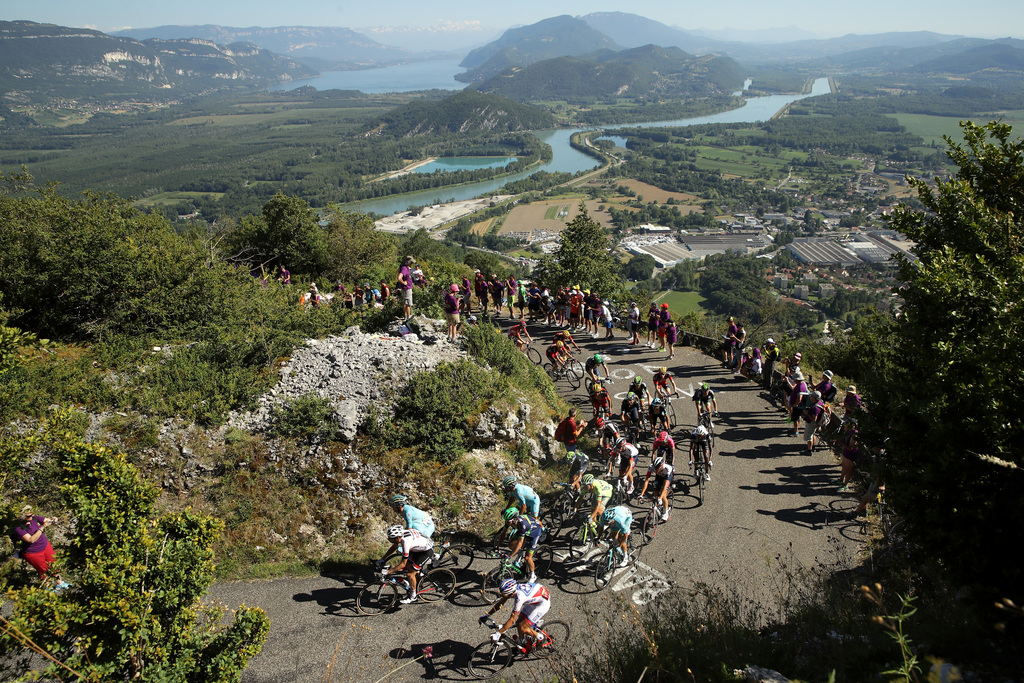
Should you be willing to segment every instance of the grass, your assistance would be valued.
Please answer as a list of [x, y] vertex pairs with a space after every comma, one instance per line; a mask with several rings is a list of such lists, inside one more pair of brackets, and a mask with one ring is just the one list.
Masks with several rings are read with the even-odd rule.
[[657, 294], [654, 298], [660, 303], [668, 303], [671, 311], [674, 315], [683, 315], [690, 312], [698, 312], [702, 309], [701, 304], [706, 299], [696, 292], [685, 292], [670, 291]]
[[142, 199], [137, 200], [133, 203], [137, 208], [146, 209], [155, 207], [176, 205], [185, 201], [190, 201], [199, 198], [207, 197], [219, 200], [225, 194], [218, 192], [198, 192], [176, 191], [174, 192], [161, 192]]
[[[946, 145], [941, 136], [948, 135], [957, 143], [963, 142], [959, 123], [962, 119], [958, 117], [938, 116], [932, 115], [899, 113], [891, 115], [895, 119], [910, 132], [923, 138], [928, 145], [935, 145], [940, 149], [945, 149]], [[999, 112], [984, 116], [972, 117], [968, 119], [977, 124], [982, 125], [994, 120], [1000, 120], [1004, 123], [1011, 125], [1017, 131], [1024, 129], [1024, 110], [1012, 110], [1004, 112]]]

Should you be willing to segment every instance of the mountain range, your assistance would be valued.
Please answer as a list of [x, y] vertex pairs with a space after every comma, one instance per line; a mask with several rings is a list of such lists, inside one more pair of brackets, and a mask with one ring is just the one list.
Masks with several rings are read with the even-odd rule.
[[279, 82], [310, 77], [316, 74], [310, 67], [249, 43], [222, 45], [199, 39], [175, 40], [148, 39], [143, 41], [108, 35], [98, 31], [22, 21], [1, 21], [0, 26], [0, 99], [11, 104], [71, 99], [91, 100], [137, 98], [162, 101], [220, 90], [263, 87]]

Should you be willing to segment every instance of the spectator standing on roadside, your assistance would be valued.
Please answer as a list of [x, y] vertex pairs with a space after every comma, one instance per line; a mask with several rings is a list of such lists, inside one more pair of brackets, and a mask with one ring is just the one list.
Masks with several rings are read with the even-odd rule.
[[775, 369], [775, 366], [781, 355], [781, 351], [770, 336], [765, 343], [763, 363], [763, 374], [765, 378], [765, 383], [769, 388], [772, 384], [772, 375]]
[[542, 310], [542, 291], [535, 280], [527, 291], [528, 300], [529, 320], [534, 321], [541, 316]]
[[677, 340], [677, 325], [670, 317], [666, 326], [665, 337], [665, 341], [668, 352], [668, 359], [674, 359], [674, 346]]
[[852, 479], [852, 472], [860, 454], [859, 438], [856, 421], [853, 417], [844, 422], [844, 430], [838, 441], [842, 449], [841, 474], [839, 481], [841, 487], [840, 492], [847, 492]]
[[813, 454], [817, 430], [824, 412], [824, 404], [821, 399], [821, 394], [817, 391], [812, 391], [807, 397], [802, 413], [802, 418], [804, 421], [804, 439], [807, 444], [808, 454]]
[[482, 314], [486, 315], [488, 306], [488, 302], [490, 294], [490, 288], [484, 275], [479, 270], [475, 270], [474, 291], [477, 297], [481, 307]]
[[795, 436], [799, 433], [799, 425], [801, 409], [800, 408], [801, 404], [808, 393], [808, 388], [801, 371], [798, 366], [792, 374], [794, 385], [788, 396], [787, 403], [790, 419], [792, 423], [792, 435]]
[[495, 316], [500, 318], [505, 299], [505, 283], [499, 279], [498, 274], [493, 274], [490, 285], [493, 305], [495, 309]]
[[596, 337], [598, 333], [598, 320], [601, 312], [602, 300], [596, 291], [585, 290], [586, 320], [586, 324], [585, 329]]
[[473, 290], [469, 277], [464, 275], [462, 279], [461, 290], [462, 294], [461, 299], [461, 311], [468, 316], [471, 311], [471, 298]]
[[669, 306], [667, 303], [662, 303], [659, 310], [658, 319], [658, 333], [659, 351], [665, 350], [666, 346], [665, 337], [668, 323], [671, 317], [670, 315]]
[[610, 339], [614, 338], [614, 318], [610, 306], [610, 302], [607, 300], [602, 301], [601, 314], [604, 320], [605, 332], [605, 339]]
[[656, 337], [658, 327], [659, 315], [658, 307], [656, 303], [652, 302], [649, 307], [647, 315], [647, 346], [653, 349]]
[[742, 352], [746, 342], [746, 331], [742, 324], [736, 323], [737, 330], [735, 334], [734, 341], [733, 357], [731, 366], [735, 374], [739, 372], [743, 356]]
[[641, 324], [641, 312], [638, 305], [635, 301], [631, 301], [629, 309], [629, 320], [628, 322], [631, 339], [630, 344], [639, 344], [639, 332]]
[[[54, 550], [45, 532], [45, 528], [57, 522], [57, 518], [49, 518], [34, 514], [32, 506], [27, 505], [22, 508], [23, 524], [15, 528], [15, 534], [23, 543], [20, 553], [21, 557], [36, 570], [41, 581], [47, 580], [49, 574], [49, 569], [55, 558]], [[57, 589], [64, 589], [70, 586], [58, 578]]]
[[844, 419], [852, 419], [855, 415], [862, 405], [862, 398], [858, 395], [856, 386], [850, 385], [845, 396], [843, 401], [844, 409]]
[[449, 291], [444, 295], [444, 310], [448, 327], [448, 336], [453, 343], [456, 338], [460, 315], [459, 314], [459, 286], [456, 284], [452, 284]]
[[411, 268], [415, 262], [414, 258], [408, 254], [404, 259], [399, 271], [397, 280], [399, 293], [401, 297], [404, 315], [406, 320], [410, 319], [413, 303], [413, 284]]
[[725, 335], [725, 340], [723, 346], [725, 354], [725, 360], [723, 364], [724, 367], [730, 367], [732, 362], [735, 351], [737, 335], [739, 329], [735, 322], [734, 317], [728, 316], [728, 326]]

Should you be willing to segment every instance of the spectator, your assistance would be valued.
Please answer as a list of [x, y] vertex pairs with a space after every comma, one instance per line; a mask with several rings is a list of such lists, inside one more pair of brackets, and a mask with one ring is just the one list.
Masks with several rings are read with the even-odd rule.
[[631, 338], [630, 344], [640, 344], [639, 334], [641, 323], [641, 312], [636, 302], [631, 300], [629, 310], [629, 319], [628, 321], [629, 331]]
[[486, 316], [488, 307], [488, 302], [490, 294], [490, 287], [484, 275], [479, 270], [475, 270], [474, 291], [477, 297], [481, 307], [482, 314]]
[[[57, 518], [49, 518], [34, 514], [33, 508], [27, 505], [22, 508], [23, 525], [15, 528], [15, 534], [23, 543], [20, 553], [21, 557], [36, 570], [41, 581], [45, 581], [49, 576], [49, 569], [55, 558], [54, 550], [44, 530], [48, 526], [57, 522]], [[62, 590], [71, 586], [55, 577], [58, 581], [55, 589]]]
[[842, 449], [841, 475], [838, 483], [841, 485], [840, 492], [849, 492], [853, 469], [860, 455], [860, 447], [856, 420], [851, 418], [844, 423], [844, 430], [839, 439], [839, 443]]
[[660, 307], [658, 318], [658, 331], [657, 329], [659, 347], [658, 350], [661, 351], [665, 350], [665, 338], [668, 322], [670, 319], [669, 305], [666, 303], [662, 303]]
[[391, 295], [391, 289], [383, 279], [380, 283], [380, 300], [382, 304], [386, 304]]
[[601, 309], [601, 314], [604, 320], [605, 332], [605, 339], [610, 339], [614, 338], [614, 317], [610, 307], [610, 303], [608, 300], [604, 300]]
[[657, 304], [652, 302], [649, 307], [647, 318], [647, 346], [653, 349], [659, 324], [659, 313]]
[[284, 266], [280, 266], [280, 273], [278, 279], [282, 285], [291, 285], [291, 273]]
[[850, 385], [845, 396], [843, 401], [844, 409], [844, 419], [852, 419], [862, 406], [862, 398], [858, 395], [856, 386]]
[[505, 300], [505, 283], [499, 279], [498, 274], [492, 274], [490, 285], [492, 300], [495, 310], [495, 316], [500, 317]]
[[449, 291], [444, 295], [444, 310], [448, 326], [448, 336], [453, 343], [456, 337], [460, 318], [459, 309], [459, 286], [456, 284], [452, 284]]
[[407, 255], [404, 260], [399, 270], [397, 281], [397, 287], [401, 297], [404, 316], [407, 321], [410, 318], [413, 304], [413, 286], [412, 273], [410, 269], [416, 262], [411, 255]]
[[807, 444], [808, 454], [813, 454], [816, 437], [816, 432], [824, 412], [824, 404], [821, 400], [821, 394], [817, 391], [812, 391], [807, 397], [802, 413], [802, 418], [804, 421], [804, 439]]
[[739, 372], [741, 363], [743, 359], [743, 352], [746, 342], [746, 332], [743, 324], [736, 324], [737, 331], [734, 336], [734, 340], [733, 357], [731, 367], [735, 374]]
[[763, 368], [763, 361], [760, 348], [755, 347], [752, 351], [749, 361], [745, 363], [741, 368], [742, 374], [749, 379], [755, 380], [762, 374]]
[[766, 386], [771, 387], [776, 363], [781, 356], [781, 351], [770, 336], [765, 343], [763, 363], [763, 374], [765, 378]]
[[577, 411], [576, 407], [570, 407], [567, 417], [561, 422], [556, 430], [556, 439], [562, 441], [569, 453], [574, 453], [577, 449], [577, 442], [579, 435], [583, 432], [587, 425], [587, 421], [577, 422], [576, 419]]
[[668, 359], [674, 359], [674, 346], [677, 340], [677, 327], [675, 322], [670, 317], [666, 325], [665, 340], [668, 352]]
[[833, 372], [827, 369], [823, 374], [822, 381], [817, 384], [814, 388], [817, 391], [821, 393], [822, 399], [826, 403], [830, 402], [836, 397], [838, 390], [832, 383]]
[[461, 292], [462, 290], [461, 312], [468, 316], [471, 312], [473, 287], [468, 276], [464, 275], [462, 279]]
[[789, 412], [790, 421], [792, 422], [792, 435], [795, 436], [799, 433], [800, 406], [804, 398], [809, 392], [802, 373], [798, 366], [792, 376], [794, 384], [787, 399], [787, 405]]
[[730, 316], [728, 319], [728, 325], [723, 346], [725, 357], [723, 367], [731, 367], [736, 346], [739, 327], [735, 323], [734, 317]]

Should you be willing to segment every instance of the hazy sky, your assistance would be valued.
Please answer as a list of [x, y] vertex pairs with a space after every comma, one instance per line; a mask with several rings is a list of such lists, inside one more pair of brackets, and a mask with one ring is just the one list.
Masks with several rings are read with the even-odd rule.
[[951, 0], [799, 0], [703, 2], [672, 0], [594, 0], [489, 2], [478, 0], [289, 0], [177, 0], [167, 3], [132, 0], [40, 0], [0, 0], [0, 20], [20, 19], [110, 31], [131, 27], [144, 28], [167, 24], [217, 24], [227, 26], [341, 26], [359, 30], [381, 26], [419, 27], [453, 25], [478, 26], [487, 33], [517, 25], [529, 24], [560, 14], [580, 15], [601, 11], [620, 11], [638, 14], [682, 29], [733, 29], [748, 30], [793, 26], [827, 37], [852, 33], [923, 30], [980, 37], [1024, 37], [1024, 0], [975, 0], [967, 3]]

